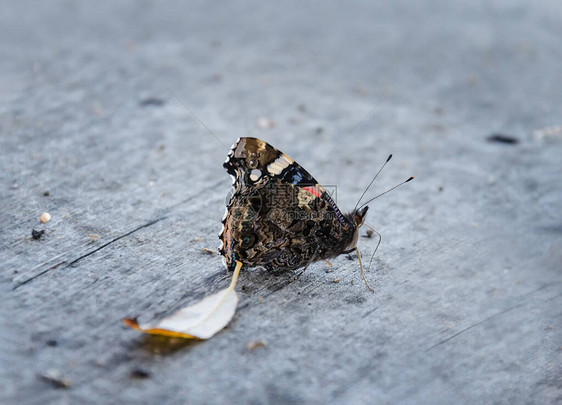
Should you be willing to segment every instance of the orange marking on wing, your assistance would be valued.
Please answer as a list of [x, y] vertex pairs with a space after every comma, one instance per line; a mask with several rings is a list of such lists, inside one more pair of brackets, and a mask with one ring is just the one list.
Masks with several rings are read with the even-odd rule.
[[303, 187], [303, 189], [307, 191], [320, 198], [322, 194], [320, 190], [317, 187], [313, 186], [312, 186]]

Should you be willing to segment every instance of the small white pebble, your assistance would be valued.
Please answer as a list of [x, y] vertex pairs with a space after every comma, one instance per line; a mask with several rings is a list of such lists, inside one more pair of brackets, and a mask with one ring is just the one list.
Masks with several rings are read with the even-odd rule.
[[46, 223], [50, 221], [51, 219], [51, 215], [48, 213], [46, 212], [41, 215], [40, 219], [42, 223]]

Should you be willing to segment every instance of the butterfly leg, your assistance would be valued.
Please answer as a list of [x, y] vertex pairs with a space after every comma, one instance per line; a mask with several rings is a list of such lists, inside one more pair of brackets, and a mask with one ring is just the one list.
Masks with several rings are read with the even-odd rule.
[[374, 290], [369, 284], [365, 276], [363, 267], [362, 260], [360, 253], [357, 247], [354, 249], [356, 250], [359, 261], [360, 267], [361, 275], [368, 289], [374, 293], [375, 292]]
[[370, 259], [368, 268], [365, 270], [368, 271], [372, 268], [371, 267], [372, 263], [375, 255], [382, 241], [382, 235], [372, 227], [367, 224], [364, 224], [369, 228], [373, 231], [373, 232], [377, 234], [379, 239], [374, 251]]
[[313, 261], [310, 261], [304, 268], [303, 270], [299, 272], [299, 274], [292, 279], [289, 283], [292, 283], [298, 280], [304, 273], [311, 263]]

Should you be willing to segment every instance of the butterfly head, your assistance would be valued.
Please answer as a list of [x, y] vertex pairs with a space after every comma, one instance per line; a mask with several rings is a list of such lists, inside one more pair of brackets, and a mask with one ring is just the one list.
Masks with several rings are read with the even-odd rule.
[[363, 224], [369, 207], [365, 205], [365, 207], [358, 209], [354, 210], [352, 214], [353, 216], [354, 221], [357, 228], [361, 227]]
[[354, 231], [353, 236], [351, 242], [346, 249], [345, 251], [355, 249], [359, 238], [360, 229], [364, 222], [369, 207], [366, 206], [361, 208], [356, 209], [349, 214], [352, 220], [351, 222], [354, 227]]

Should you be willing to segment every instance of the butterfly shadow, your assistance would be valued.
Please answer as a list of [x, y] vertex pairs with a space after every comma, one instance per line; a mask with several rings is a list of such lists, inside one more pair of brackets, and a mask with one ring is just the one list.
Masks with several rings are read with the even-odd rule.
[[[290, 285], [295, 281], [295, 277], [301, 271], [270, 270], [260, 267], [248, 268], [240, 278], [237, 289], [243, 294], [247, 296], [246, 298], [251, 296], [265, 298]], [[239, 310], [244, 308], [250, 304], [244, 298], [244, 302], [239, 306]], [[304, 279], [305, 275], [300, 280]]]
[[203, 340], [195, 340], [176, 337], [172, 337], [153, 335], [147, 335], [142, 336], [131, 344], [130, 350], [134, 352], [139, 352], [150, 357], [155, 357], [170, 356], [179, 352], [185, 352], [194, 348], [204, 342]]

